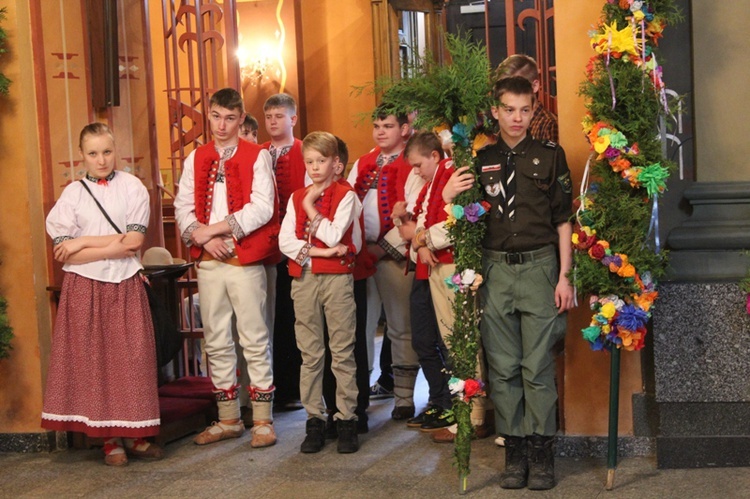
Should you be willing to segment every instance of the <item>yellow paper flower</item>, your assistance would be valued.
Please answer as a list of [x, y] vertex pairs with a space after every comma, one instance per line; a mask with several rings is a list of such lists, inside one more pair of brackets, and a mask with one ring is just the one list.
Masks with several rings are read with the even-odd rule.
[[635, 267], [631, 264], [628, 263], [620, 267], [620, 268], [617, 273], [620, 277], [628, 278], [629, 277], [633, 277], [635, 274]]
[[596, 138], [595, 142], [594, 142], [593, 146], [595, 150], [598, 154], [603, 154], [607, 149], [610, 145], [610, 139], [609, 135], [604, 135]]
[[455, 225], [456, 221], [455, 217], [453, 214], [453, 204], [451, 203], [452, 204], [447, 204], [444, 208], [445, 212], [449, 215], [445, 221], [445, 225], [449, 228]]
[[634, 55], [638, 55], [637, 37], [634, 37], [634, 33], [632, 25], [628, 25], [624, 28], [620, 30], [617, 29], [617, 22], [613, 21], [611, 25], [603, 24], [603, 32], [596, 35], [591, 38], [591, 43], [597, 53], [602, 54], [609, 52], [626, 53]]
[[450, 131], [450, 127], [445, 123], [443, 123], [433, 128], [434, 133], [438, 134], [439, 135], [441, 131], [447, 130], [445, 131]]
[[613, 318], [616, 312], [616, 308], [614, 303], [610, 302], [609, 302], [605, 304], [601, 307], [600, 314], [609, 320]]
[[483, 133], [479, 133], [475, 136], [472, 147], [474, 152], [478, 151], [482, 149], [488, 145], [494, 142], [489, 136]]

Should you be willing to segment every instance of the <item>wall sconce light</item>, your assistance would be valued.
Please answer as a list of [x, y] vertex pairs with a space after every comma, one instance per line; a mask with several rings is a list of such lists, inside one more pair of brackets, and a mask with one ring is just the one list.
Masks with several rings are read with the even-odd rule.
[[[272, 76], [278, 76], [271, 70], [275, 58], [270, 56], [270, 49], [266, 46], [262, 46], [252, 55], [246, 46], [242, 46], [237, 50], [237, 55], [240, 67], [240, 74], [243, 81], [247, 79], [252, 86], [257, 86], [271, 79]], [[277, 68], [275, 73], [279, 72]]]

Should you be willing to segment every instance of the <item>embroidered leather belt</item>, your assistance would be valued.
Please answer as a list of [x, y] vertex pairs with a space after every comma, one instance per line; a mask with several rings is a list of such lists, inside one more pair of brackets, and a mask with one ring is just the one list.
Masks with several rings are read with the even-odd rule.
[[506, 252], [491, 250], [485, 250], [485, 252], [490, 259], [502, 261], [509, 265], [518, 265], [533, 262], [540, 259], [555, 255], [555, 248], [552, 244], [535, 250], [524, 252]]

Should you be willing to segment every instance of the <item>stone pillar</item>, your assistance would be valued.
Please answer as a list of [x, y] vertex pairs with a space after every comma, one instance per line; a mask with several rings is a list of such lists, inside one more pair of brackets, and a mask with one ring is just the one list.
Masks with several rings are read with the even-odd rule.
[[685, 197], [692, 207], [692, 216], [669, 233], [668, 244], [671, 249], [669, 277], [659, 286], [660, 296], [654, 311], [654, 350], [656, 397], [660, 421], [660, 433], [657, 439], [657, 464], [659, 468], [677, 468], [750, 466], [750, 318], [746, 310], [746, 294], [740, 290], [738, 283], [747, 274], [750, 261], [746, 248], [750, 248], [750, 183], [697, 183], [685, 191]]

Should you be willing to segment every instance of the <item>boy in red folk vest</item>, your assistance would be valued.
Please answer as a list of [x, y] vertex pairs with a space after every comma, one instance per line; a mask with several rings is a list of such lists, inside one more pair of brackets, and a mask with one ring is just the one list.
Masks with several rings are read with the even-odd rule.
[[[415, 221], [403, 224], [401, 229], [403, 237], [411, 239], [410, 249], [412, 258], [416, 263], [415, 283], [411, 295], [412, 344], [419, 357], [421, 366], [430, 389], [430, 407], [420, 415], [407, 421], [409, 427], [420, 427], [422, 431], [432, 432], [432, 439], [436, 442], [454, 442], [456, 427], [452, 412], [452, 397], [448, 388], [448, 383], [450, 367], [447, 362], [449, 358], [445, 342], [454, 322], [453, 305], [454, 293], [444, 282], [455, 273], [453, 249], [445, 222], [447, 218], [446, 204], [442, 197], [444, 187], [455, 170], [451, 159], [443, 159], [443, 149], [441, 141], [437, 135], [431, 132], [419, 132], [406, 143], [405, 155], [412, 166], [428, 182], [419, 194], [414, 211]], [[477, 439], [487, 437], [491, 431], [491, 422], [486, 421], [487, 410], [491, 407], [486, 397], [476, 397], [473, 403], [471, 419]], [[480, 351], [478, 362], [478, 378], [486, 379], [483, 352]]]
[[402, 154], [405, 141], [411, 131], [406, 116], [390, 115], [382, 105], [373, 112], [373, 138], [377, 147], [371, 152], [361, 157], [354, 165], [347, 179], [363, 205], [365, 234], [368, 250], [377, 260], [375, 275], [368, 281], [368, 310], [379, 310], [381, 301], [385, 312], [388, 336], [392, 342], [395, 406], [391, 415], [394, 420], [404, 420], [414, 416], [413, 392], [419, 368], [418, 358], [411, 345], [411, 328], [409, 310], [409, 299], [414, 273], [406, 273], [406, 241], [400, 235], [392, 217], [392, 211], [398, 201], [407, 201], [407, 209], [411, 209], [424, 182], [404, 159]]
[[[369, 430], [367, 410], [369, 406], [369, 364], [367, 344], [367, 278], [375, 274], [375, 262], [373, 258], [367, 251], [364, 240], [362, 207], [360, 201], [356, 199], [356, 209], [359, 214], [358, 218], [353, 222], [353, 240], [357, 253], [352, 272], [354, 283], [354, 294], [356, 309], [356, 321], [354, 353], [356, 368], [356, 383], [358, 392], [355, 413], [357, 417], [357, 434], [367, 433]], [[329, 350], [326, 354], [323, 381], [323, 394], [328, 412], [328, 420], [326, 424], [326, 439], [337, 439], [336, 423], [334, 417], [337, 411], [336, 406], [336, 381], [331, 369], [331, 356]], [[335, 170], [334, 181], [341, 183], [348, 188], [348, 182], [342, 176], [348, 163], [348, 147], [342, 139], [336, 136], [339, 156], [339, 162]]]
[[278, 254], [278, 207], [270, 155], [258, 146], [239, 139], [239, 128], [245, 116], [242, 98], [235, 89], [226, 88], [216, 92], [210, 99], [209, 118], [213, 141], [192, 151], [185, 160], [178, 193], [174, 203], [176, 218], [182, 237], [197, 265], [197, 276], [206, 352], [218, 405], [219, 421], [197, 436], [193, 442], [201, 445], [241, 436], [245, 430], [240, 418], [236, 372], [237, 361], [232, 333], [232, 320], [234, 316], [250, 379], [249, 389], [253, 412], [252, 447], [267, 447], [277, 442], [272, 422], [273, 381], [268, 329], [264, 320], [267, 292], [265, 271], [262, 262]]
[[[418, 415], [407, 420], [407, 426], [430, 432], [448, 427], [455, 422], [452, 412], [452, 399], [448, 386], [449, 373], [448, 352], [438, 323], [434, 301], [435, 296], [431, 291], [431, 271], [438, 265], [453, 262], [452, 247], [443, 223], [446, 217], [443, 209], [445, 204], [442, 200], [442, 187], [454, 170], [451, 159], [443, 159], [442, 144], [437, 135], [431, 132], [417, 132], [407, 142], [404, 155], [414, 170], [425, 182], [417, 198], [412, 219], [403, 222], [399, 229], [401, 236], [410, 241], [410, 257], [416, 264], [415, 278], [410, 295], [410, 313], [412, 332], [412, 345], [419, 358], [419, 362], [429, 386], [429, 404], [427, 409]], [[405, 213], [405, 203], [399, 202], [394, 211], [394, 217]]]
[[304, 453], [317, 453], [325, 444], [326, 407], [322, 398], [325, 349], [324, 340], [324, 322], [328, 329], [332, 368], [336, 381], [336, 421], [339, 453], [352, 453], [358, 450], [358, 442], [355, 409], [357, 401], [354, 352], [356, 317], [352, 271], [356, 252], [353, 236], [353, 224], [358, 218], [356, 197], [349, 186], [333, 181], [338, 162], [337, 140], [328, 132], [313, 132], [303, 140], [303, 153], [307, 172], [313, 182], [311, 186], [296, 191], [289, 200], [279, 239], [280, 250], [288, 257], [289, 273], [293, 278], [292, 291], [296, 318], [295, 329], [297, 343], [303, 358], [300, 379], [300, 391], [302, 404], [307, 412], [306, 436], [299, 449]]
[[[283, 220], [289, 199], [292, 193], [310, 184], [310, 179], [306, 175], [305, 167], [302, 155], [302, 141], [294, 137], [294, 127], [297, 121], [297, 106], [293, 97], [284, 93], [269, 96], [264, 105], [264, 117], [266, 130], [271, 140], [261, 145], [270, 152], [279, 195], [280, 220]], [[276, 262], [275, 277], [273, 267], [267, 265], [268, 280], [275, 279], [274, 308], [274, 322], [269, 326], [272, 340], [274, 365], [284, 367], [276, 370], [274, 379], [276, 388], [275, 399], [276, 406], [283, 409], [300, 409], [299, 401], [300, 397], [299, 388], [301, 356], [295, 340], [295, 323], [294, 310], [291, 295], [291, 278], [288, 273], [286, 262]]]

